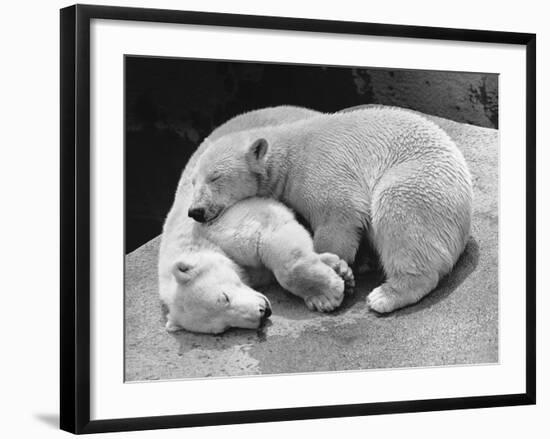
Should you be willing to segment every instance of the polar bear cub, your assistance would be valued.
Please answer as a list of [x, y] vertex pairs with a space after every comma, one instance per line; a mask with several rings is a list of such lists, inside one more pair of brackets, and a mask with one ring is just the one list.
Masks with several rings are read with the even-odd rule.
[[342, 302], [345, 291], [350, 291], [353, 286], [353, 275], [347, 264], [331, 253], [318, 254], [314, 252], [312, 239], [307, 230], [297, 221], [289, 209], [277, 201], [263, 198], [251, 198], [235, 204], [214, 221], [207, 224], [186, 224], [181, 231], [187, 234], [192, 242], [175, 260], [167, 284], [161, 290], [161, 297], [168, 308], [167, 329], [171, 331], [183, 328], [195, 332], [220, 333], [231, 327], [256, 328], [272, 313], [268, 299], [250, 287], [268, 284], [274, 277], [284, 289], [302, 298], [309, 309], [326, 312], [337, 308]]
[[218, 246], [233, 260], [248, 271], [248, 281], [258, 285], [272, 279], [270, 272], [281, 286], [290, 292], [302, 298], [309, 309], [320, 311], [332, 311], [341, 304], [345, 290], [354, 284], [352, 272], [345, 261], [330, 253], [317, 254], [314, 250], [311, 235], [296, 219], [291, 211], [281, 203], [268, 198], [249, 198], [238, 203], [226, 211], [219, 221], [195, 225], [204, 237]]
[[209, 223], [237, 201], [254, 196], [270, 196], [290, 206], [306, 220], [313, 230], [314, 248], [318, 253], [331, 252], [352, 264], [362, 240], [368, 240], [378, 252], [387, 280], [368, 296], [368, 305], [377, 312], [388, 312], [416, 302], [435, 288], [441, 277], [450, 271], [465, 247], [470, 231], [472, 196], [471, 176], [463, 156], [447, 134], [432, 122], [413, 112], [391, 107], [374, 107], [344, 113], [326, 114], [282, 125], [252, 129], [226, 135], [214, 140], [199, 159], [193, 175], [194, 187], [193, 198], [188, 214], [199, 222]]

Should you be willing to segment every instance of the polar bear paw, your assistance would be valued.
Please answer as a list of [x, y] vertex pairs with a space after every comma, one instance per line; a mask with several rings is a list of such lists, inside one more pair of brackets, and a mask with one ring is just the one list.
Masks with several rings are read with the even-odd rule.
[[388, 313], [402, 306], [401, 301], [400, 295], [387, 285], [384, 284], [374, 289], [368, 296], [367, 299], [367, 304], [369, 308], [379, 313]]
[[327, 280], [329, 280], [321, 290], [318, 290], [313, 294], [304, 297], [304, 301], [309, 310], [323, 312], [331, 312], [340, 306], [344, 297], [344, 280], [333, 273]]
[[353, 272], [351, 268], [344, 260], [340, 259], [337, 255], [330, 253], [324, 253], [320, 255], [321, 261], [327, 265], [335, 271], [344, 281], [344, 294], [350, 294], [354, 293], [355, 281]]

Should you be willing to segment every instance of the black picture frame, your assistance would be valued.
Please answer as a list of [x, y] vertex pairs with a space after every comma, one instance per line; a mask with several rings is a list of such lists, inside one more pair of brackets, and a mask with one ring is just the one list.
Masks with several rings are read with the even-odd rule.
[[[536, 239], [535, 230], [536, 204], [535, 170], [536, 150], [536, 34], [351, 22], [168, 10], [82, 5], [75, 5], [60, 10], [60, 70], [61, 110], [60, 114], [61, 148], [61, 215], [60, 374], [60, 428], [73, 433], [90, 433], [261, 422], [413, 412], [536, 404], [536, 338], [535, 292]], [[527, 187], [526, 210], [526, 358], [525, 393], [503, 395], [308, 407], [216, 413], [189, 414], [121, 419], [90, 420], [90, 151], [90, 23], [91, 19], [121, 20], [315, 32], [510, 44], [526, 46], [526, 163]]]

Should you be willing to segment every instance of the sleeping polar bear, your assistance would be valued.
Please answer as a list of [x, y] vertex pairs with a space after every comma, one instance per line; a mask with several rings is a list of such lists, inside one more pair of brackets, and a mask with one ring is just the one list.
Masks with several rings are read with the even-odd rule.
[[429, 120], [411, 111], [390, 107], [373, 107], [344, 113], [322, 114], [295, 122], [240, 131], [214, 139], [199, 160], [193, 175], [194, 193], [189, 215], [199, 222], [207, 223], [214, 220], [235, 202], [251, 196], [268, 196], [282, 201], [302, 216], [313, 229], [314, 251], [334, 253], [350, 264], [354, 262], [360, 243], [367, 242], [377, 250], [387, 280], [368, 295], [368, 304], [373, 310], [384, 313], [415, 303], [435, 288], [442, 276], [449, 272], [464, 249], [470, 233], [472, 197], [472, 185], [469, 170], [461, 153], [446, 133]]
[[347, 264], [335, 255], [328, 253], [318, 254], [314, 252], [312, 238], [304, 227], [298, 223], [290, 210], [275, 200], [264, 198], [249, 198], [233, 205], [215, 220], [207, 224], [198, 224], [187, 216], [192, 198], [191, 176], [198, 156], [202, 154], [211, 141], [225, 134], [253, 127], [279, 124], [317, 115], [314, 111], [294, 107], [277, 107], [254, 111], [238, 116], [217, 129], [203, 143], [191, 159], [182, 174], [173, 206], [164, 224], [159, 257], [159, 291], [161, 299], [168, 308], [166, 330], [173, 331], [184, 329], [195, 332], [220, 333], [231, 327], [256, 328], [272, 313], [268, 299], [251, 287], [268, 284], [275, 278], [284, 288], [302, 298], [310, 310], [331, 311], [340, 305], [345, 291], [353, 289], [353, 275]]

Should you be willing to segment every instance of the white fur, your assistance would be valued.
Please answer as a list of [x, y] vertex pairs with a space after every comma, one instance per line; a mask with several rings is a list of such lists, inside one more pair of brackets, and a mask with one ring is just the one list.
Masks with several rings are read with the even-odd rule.
[[232, 133], [213, 140], [201, 157], [193, 174], [194, 190], [192, 206], [206, 209], [206, 220], [212, 220], [237, 201], [253, 196], [269, 196], [282, 201], [298, 212], [312, 227], [316, 252], [334, 252], [349, 263], [353, 262], [362, 239], [369, 239], [378, 252], [387, 277], [386, 282], [371, 293], [368, 304], [376, 311], [388, 312], [417, 301], [435, 287], [442, 276], [449, 272], [463, 250], [469, 236], [472, 199], [471, 178], [463, 156], [445, 132], [422, 116], [409, 111], [394, 108], [375, 107], [346, 113], [320, 114], [292, 123], [258, 128]]
[[159, 291], [161, 299], [168, 307], [167, 330], [187, 329], [191, 331], [217, 333], [234, 326], [252, 328], [260, 325], [269, 303], [265, 297], [250, 287], [267, 283], [272, 279], [271, 272], [282, 286], [302, 298], [310, 309], [329, 311], [340, 305], [346, 284], [354, 282], [349, 267], [334, 254], [315, 254], [311, 236], [296, 220], [289, 209], [275, 200], [264, 198], [250, 198], [234, 204], [214, 221], [207, 224], [194, 223], [187, 215], [193, 193], [191, 178], [197, 157], [222, 133], [282, 122], [317, 115], [314, 111], [293, 107], [275, 107], [244, 114], [226, 123], [212, 133], [209, 140], [205, 140], [191, 159], [181, 177], [174, 203], [164, 225], [159, 255]]

